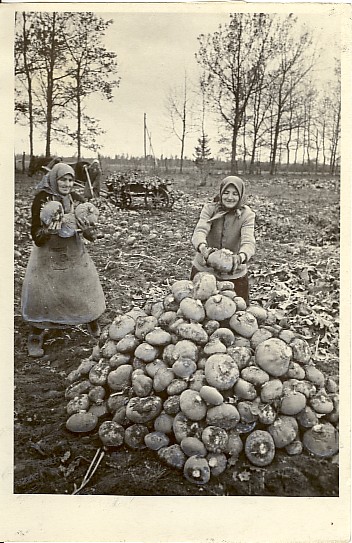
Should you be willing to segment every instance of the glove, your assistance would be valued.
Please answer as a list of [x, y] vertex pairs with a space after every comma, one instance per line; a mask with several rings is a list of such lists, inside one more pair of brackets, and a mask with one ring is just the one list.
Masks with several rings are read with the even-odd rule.
[[232, 273], [234, 273], [242, 263], [241, 257], [240, 256], [236, 254], [237, 255], [233, 255], [233, 262]]
[[208, 247], [206, 243], [201, 243], [198, 248], [199, 253], [202, 255], [205, 261], [206, 262], [209, 257], [210, 254], [216, 250], [215, 248]]
[[83, 230], [82, 231], [84, 238], [88, 240], [89, 241], [93, 242], [97, 239], [98, 235], [97, 228], [93, 226], [89, 226]]

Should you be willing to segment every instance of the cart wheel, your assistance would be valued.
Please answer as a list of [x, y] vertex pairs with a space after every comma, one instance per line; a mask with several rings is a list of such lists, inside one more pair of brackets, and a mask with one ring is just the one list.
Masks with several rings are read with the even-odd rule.
[[146, 193], [145, 198], [145, 203], [147, 208], [165, 208], [169, 207], [169, 195], [167, 191], [162, 188], [158, 188], [160, 189], [155, 189]]
[[127, 208], [131, 207], [132, 201], [130, 194], [124, 191], [121, 191], [121, 207], [123, 208]]
[[119, 207], [121, 206], [121, 202], [119, 197], [117, 193], [113, 192], [109, 192], [108, 194], [108, 198], [107, 199], [112, 202], [111, 203], [117, 207]]

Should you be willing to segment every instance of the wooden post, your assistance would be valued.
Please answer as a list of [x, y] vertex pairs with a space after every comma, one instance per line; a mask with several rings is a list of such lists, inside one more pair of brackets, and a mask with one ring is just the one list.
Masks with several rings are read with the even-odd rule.
[[146, 113], [144, 113], [144, 163], [145, 171], [147, 168], [147, 160], [146, 143]]
[[25, 152], [23, 152], [22, 157], [22, 172], [24, 175], [25, 171]]

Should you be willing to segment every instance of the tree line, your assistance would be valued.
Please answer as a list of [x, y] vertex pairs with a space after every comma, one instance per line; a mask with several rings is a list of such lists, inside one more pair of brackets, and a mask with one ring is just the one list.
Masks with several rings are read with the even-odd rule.
[[15, 110], [17, 122], [25, 122], [29, 127], [29, 141], [30, 157], [34, 154], [34, 131], [37, 127], [45, 136], [45, 155], [50, 156], [52, 142], [56, 140], [68, 145], [73, 144], [77, 147], [77, 157], [81, 157], [82, 147], [95, 151], [99, 148], [98, 139], [102, 131], [99, 121], [88, 114], [85, 105], [87, 98], [93, 94], [97, 94], [111, 102], [113, 89], [119, 86], [118, 68], [116, 53], [107, 50], [104, 44], [104, 36], [107, 28], [112, 24], [112, 20], [105, 21], [91, 12], [74, 13], [70, 12], [17, 12], [16, 17], [15, 56]]
[[[194, 104], [201, 112], [198, 124], [201, 135], [195, 150], [195, 158], [203, 165], [211, 160], [208, 136], [205, 127], [204, 111], [215, 114], [219, 124], [221, 151], [231, 161], [231, 173], [238, 173], [239, 163], [248, 164], [248, 172], [253, 174], [257, 164], [269, 161], [270, 173], [274, 174], [278, 165], [285, 161], [287, 171], [300, 164], [318, 172], [320, 164], [322, 170], [334, 174], [338, 168], [341, 118], [341, 83], [339, 59], [335, 58], [335, 66], [330, 78], [323, 83], [321, 77], [317, 77], [319, 52], [309, 31], [302, 28], [299, 19], [291, 14], [286, 16], [274, 14], [250, 14], [238, 13], [229, 15], [229, 24], [219, 25], [218, 31], [198, 37], [199, 49], [195, 56], [202, 74], [198, 86], [198, 101], [193, 101], [188, 78], [179, 89], [171, 89], [166, 98], [166, 109], [172, 120], [172, 129], [178, 136], [181, 142], [181, 169], [185, 137], [191, 130], [194, 117]], [[178, 122], [175, 128], [175, 118]]]
[[[323, 82], [317, 75], [319, 51], [310, 32], [302, 27], [299, 19], [293, 15], [232, 13], [227, 24], [220, 25], [215, 33], [198, 36], [198, 51], [194, 54], [200, 75], [196, 84], [191, 83], [186, 73], [179, 85], [169, 89], [166, 99], [166, 110], [170, 130], [180, 141], [179, 161], [181, 173], [185, 156], [186, 140], [196, 129], [199, 137], [194, 152], [195, 163], [206, 172], [213, 159], [206, 127], [209, 114], [216, 117], [219, 129], [220, 154], [230, 161], [231, 173], [237, 173], [240, 165], [253, 174], [260, 163], [269, 163], [269, 172], [274, 175], [278, 164], [285, 163], [287, 171], [298, 166], [335, 173], [338, 168], [341, 118], [340, 59], [335, 59], [335, 71]], [[77, 157], [81, 158], [82, 148], [95, 152], [100, 148], [99, 137], [103, 131], [98, 119], [89, 116], [86, 103], [88, 97], [96, 93], [111, 102], [113, 90], [119, 86], [117, 54], [107, 50], [104, 44], [105, 32], [112, 23], [90, 12], [22, 12], [16, 14], [15, 64], [16, 86], [16, 122], [24, 122], [29, 128], [29, 150], [33, 156], [34, 130], [39, 129], [45, 136], [45, 155], [50, 156], [52, 141], [77, 145]]]

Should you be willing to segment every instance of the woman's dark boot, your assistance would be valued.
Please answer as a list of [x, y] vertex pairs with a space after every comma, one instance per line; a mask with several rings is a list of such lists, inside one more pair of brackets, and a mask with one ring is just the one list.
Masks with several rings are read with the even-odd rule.
[[28, 337], [27, 346], [28, 350], [28, 354], [30, 357], [37, 358], [42, 357], [44, 354], [43, 344], [44, 330], [32, 327]]
[[87, 324], [88, 331], [92, 337], [93, 336], [95, 338], [99, 338], [101, 333], [100, 324], [99, 326], [98, 320], [94, 320]]

